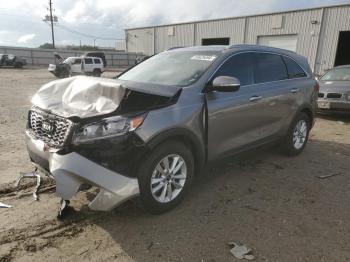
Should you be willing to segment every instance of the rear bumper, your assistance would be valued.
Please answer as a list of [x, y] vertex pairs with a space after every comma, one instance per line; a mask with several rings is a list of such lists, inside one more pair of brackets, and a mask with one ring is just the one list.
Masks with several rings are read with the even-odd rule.
[[75, 152], [63, 155], [56, 152], [44, 151], [44, 142], [33, 139], [26, 131], [26, 142], [29, 154], [33, 163], [52, 175], [56, 181], [56, 194], [63, 199], [68, 200], [72, 198], [78, 191], [82, 184], [88, 184], [96, 186], [100, 188], [100, 192], [96, 196], [89, 205], [92, 210], [105, 211], [111, 210], [127, 200], [139, 194], [138, 178], [131, 178], [112, 171], [91, 161]]

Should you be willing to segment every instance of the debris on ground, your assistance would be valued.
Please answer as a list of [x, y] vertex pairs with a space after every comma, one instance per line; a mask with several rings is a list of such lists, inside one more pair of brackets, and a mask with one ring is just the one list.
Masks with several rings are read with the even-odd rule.
[[13, 206], [5, 204], [1, 202], [0, 203], [0, 208], [10, 208]]
[[20, 172], [20, 174], [16, 181], [15, 186], [16, 187], [18, 187], [20, 183], [20, 181], [24, 178], [36, 178], [37, 182], [37, 183], [34, 189], [33, 193], [33, 197], [35, 201], [39, 201], [38, 200], [37, 192], [40, 186], [41, 182], [41, 178], [39, 174], [37, 172], [37, 168], [35, 168], [35, 170], [31, 172], [26, 173]]
[[241, 259], [252, 260], [254, 259], [254, 255], [252, 254], [253, 250], [249, 247], [245, 245], [241, 245], [234, 242], [231, 242], [227, 244], [231, 247], [231, 252], [237, 259]]
[[61, 199], [60, 204], [60, 209], [57, 216], [57, 219], [62, 220], [67, 216], [69, 208], [70, 201], [68, 200]]
[[317, 176], [318, 178], [323, 179], [329, 178], [335, 176], [343, 174], [341, 173], [332, 173], [334, 174], [323, 175]]

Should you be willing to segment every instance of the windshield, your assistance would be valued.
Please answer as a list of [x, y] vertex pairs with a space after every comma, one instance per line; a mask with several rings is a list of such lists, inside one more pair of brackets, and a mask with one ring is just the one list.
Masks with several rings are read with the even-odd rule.
[[71, 64], [71, 62], [75, 59], [70, 57], [66, 59], [62, 62], [64, 63], [69, 64]]
[[124, 80], [128, 80], [138, 82], [182, 86], [187, 86], [197, 81], [214, 60], [219, 56], [220, 52], [180, 52], [173, 51], [169, 52], [164, 52], [154, 56], [134, 67], [120, 76], [119, 79]]
[[346, 68], [335, 68], [326, 73], [321, 79], [323, 81], [350, 81], [350, 66], [349, 68], [345, 67]]

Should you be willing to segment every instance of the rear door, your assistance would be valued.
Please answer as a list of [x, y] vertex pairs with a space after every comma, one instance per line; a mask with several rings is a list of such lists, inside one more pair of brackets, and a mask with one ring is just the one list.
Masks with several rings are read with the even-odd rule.
[[218, 76], [232, 76], [238, 78], [241, 83], [240, 91], [234, 92], [218, 92], [214, 91], [206, 94], [208, 114], [208, 155], [209, 161], [232, 150], [238, 150], [243, 147], [262, 139], [265, 135], [264, 128], [266, 124], [264, 107], [265, 107], [261, 91], [258, 85], [254, 85], [253, 73], [254, 71], [254, 53], [242, 53], [230, 57], [218, 70], [214, 75], [211, 80]]
[[91, 58], [84, 58], [84, 71], [89, 73], [93, 72], [94, 66], [93, 59]]
[[102, 64], [102, 59], [98, 58], [95, 58], [93, 59], [94, 63], [94, 68], [97, 68], [101, 70], [102, 72], [102, 70], [103, 66], [102, 68], [103, 62]]
[[262, 120], [264, 124], [263, 132], [265, 138], [271, 137], [272, 138], [283, 128], [288, 118], [295, 108], [290, 96], [292, 89], [291, 82], [288, 78], [287, 68], [282, 58], [279, 54], [256, 52], [254, 55], [254, 79], [256, 88], [260, 91], [260, 95], [262, 96], [264, 112]]

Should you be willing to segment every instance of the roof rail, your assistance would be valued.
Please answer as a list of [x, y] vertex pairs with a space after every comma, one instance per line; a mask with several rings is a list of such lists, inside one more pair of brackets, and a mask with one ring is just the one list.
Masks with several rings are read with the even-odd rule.
[[235, 45], [231, 45], [226, 48], [228, 49], [232, 49], [238, 47], [260, 47], [260, 45], [248, 44], [233, 44]]
[[173, 50], [176, 49], [184, 48], [184, 46], [179, 46], [175, 47], [172, 47], [166, 50], [167, 51]]

